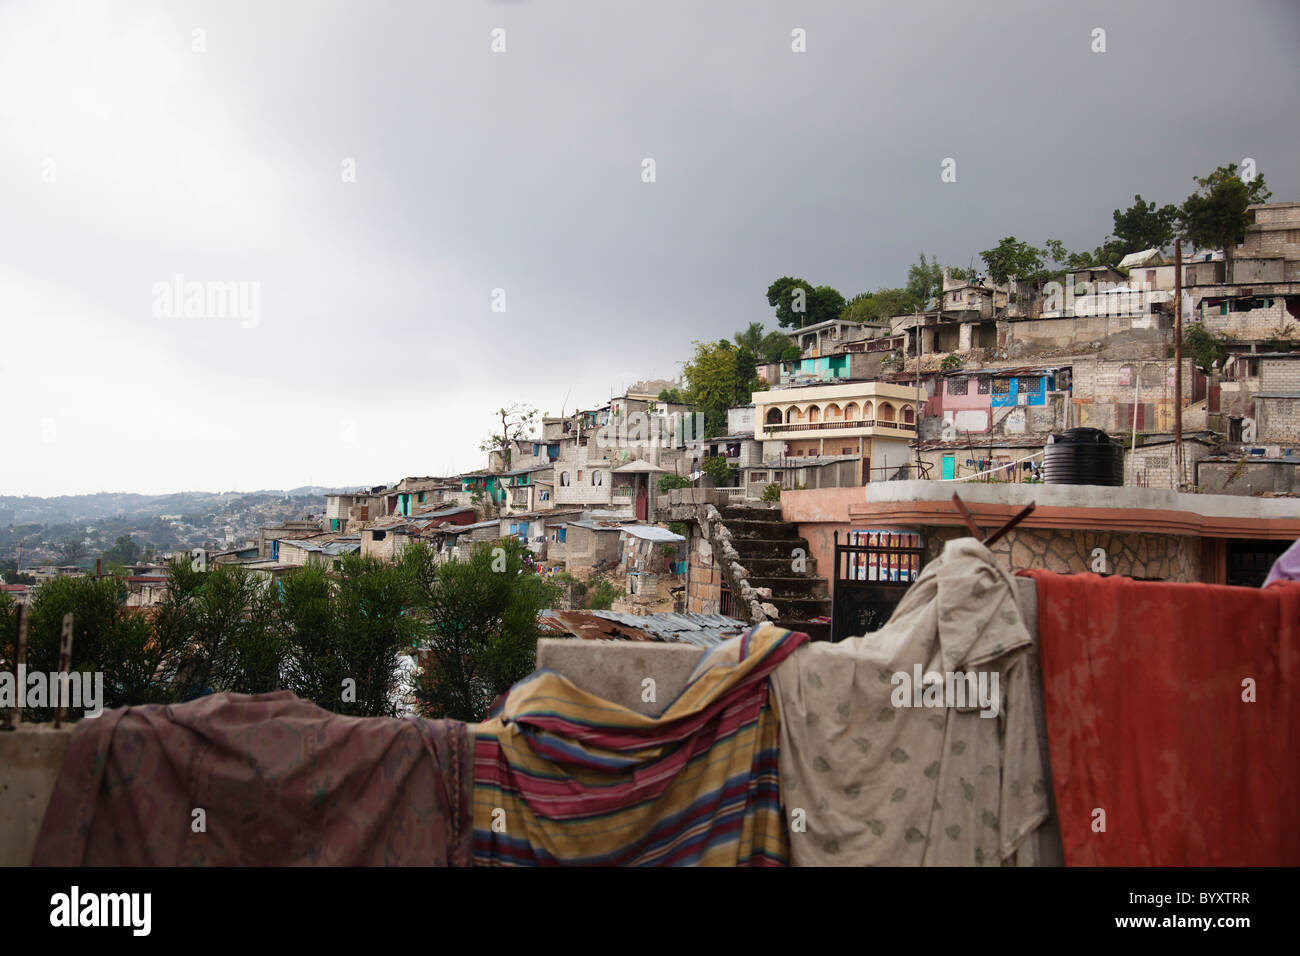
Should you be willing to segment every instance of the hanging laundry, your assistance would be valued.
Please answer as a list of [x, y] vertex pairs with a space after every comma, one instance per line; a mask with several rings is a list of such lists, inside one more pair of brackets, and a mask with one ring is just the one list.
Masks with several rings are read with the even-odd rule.
[[472, 767], [466, 724], [453, 721], [343, 717], [283, 691], [259, 695], [216, 694], [178, 705], [122, 708], [76, 724], [37, 842], [32, 865], [79, 866], [403, 865], [468, 866]]
[[1300, 584], [1282, 582], [1263, 589], [1197, 584], [1146, 582], [1088, 574], [1062, 575], [1032, 571], [1038, 593], [1038, 624], [1052, 773], [1065, 858], [1068, 865], [1145, 866], [1300, 865], [1300, 691]]
[[708, 650], [683, 690], [658, 716], [648, 716], [584, 691], [554, 671], [541, 670], [513, 687], [496, 714], [475, 729], [473, 862], [477, 865], [787, 865], [788, 845], [777, 780], [778, 717], [771, 704], [768, 676], [807, 636], [765, 623]]
[[1045, 862], [1036, 832], [1049, 816], [1048, 776], [1033, 703], [1029, 654], [1033, 645], [1016, 598], [1014, 579], [998, 567], [989, 549], [971, 537], [947, 541], [941, 557], [926, 567], [881, 630], [834, 644], [815, 642], [790, 657], [771, 678], [781, 719], [781, 795], [791, 826], [791, 853], [795, 865], [1033, 865]]

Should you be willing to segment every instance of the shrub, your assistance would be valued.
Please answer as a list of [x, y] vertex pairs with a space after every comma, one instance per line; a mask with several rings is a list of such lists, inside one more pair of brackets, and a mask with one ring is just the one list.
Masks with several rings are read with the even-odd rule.
[[423, 647], [429, 650], [413, 692], [425, 717], [478, 721], [483, 719], [494, 699], [534, 669], [539, 612], [553, 603], [556, 586], [524, 570], [523, 546], [509, 537], [498, 545], [478, 544], [468, 561], [441, 564], [432, 587], [417, 596]]
[[944, 371], [961, 368], [963, 364], [961, 358], [954, 354], [949, 354], [940, 362], [940, 369]]
[[779, 483], [773, 482], [765, 486], [760, 499], [767, 502], [779, 502], [782, 488]]
[[666, 493], [674, 489], [684, 488], [690, 486], [689, 480], [681, 476], [670, 474], [665, 474], [660, 477], [658, 484], [659, 492]]
[[733, 487], [735, 470], [729, 464], [726, 459], [720, 456], [711, 456], [703, 459], [701, 463], [701, 469], [713, 482], [715, 487]]

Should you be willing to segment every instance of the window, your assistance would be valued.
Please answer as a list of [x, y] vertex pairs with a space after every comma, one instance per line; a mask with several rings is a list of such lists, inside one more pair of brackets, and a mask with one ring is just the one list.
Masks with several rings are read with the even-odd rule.
[[560, 484], [562, 487], [566, 487], [570, 485], [570, 474], [566, 471], [562, 471], [560, 474]]
[[948, 394], [954, 396], [964, 396], [968, 394], [968, 385], [969, 379], [965, 377], [955, 377], [948, 380]]
[[418, 495], [418, 503], [424, 503], [426, 499], [426, 493], [421, 491]]
[[843, 447], [841, 453], [843, 455], [850, 455], [854, 454], [854, 450], [850, 447]]
[[990, 393], [990, 379], [987, 377], [980, 377], [977, 381], [977, 394], [983, 395]]
[[591, 486], [596, 487], [601, 486], [603, 480], [601, 471], [596, 470], [591, 473]]
[[539, 493], [539, 501], [550, 501], [550, 494], [549, 490], [540, 490]]
[[386, 536], [386, 531], [373, 531], [373, 541], [377, 541], [376, 542], [385, 540]]
[[1026, 377], [1020, 377], [1018, 380], [1018, 393], [1023, 394], [1028, 394], [1031, 390], [1031, 380]]
[[992, 383], [992, 394], [996, 396], [1005, 396], [1010, 394], [1010, 379], [994, 379]]
[[761, 471], [756, 471], [751, 473], [750, 478], [750, 483], [767, 483], [768, 479], [767, 472]]

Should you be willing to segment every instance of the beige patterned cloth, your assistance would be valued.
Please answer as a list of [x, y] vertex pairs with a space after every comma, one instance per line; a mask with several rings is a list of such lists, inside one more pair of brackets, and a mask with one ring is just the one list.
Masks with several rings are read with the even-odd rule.
[[[940, 558], [926, 567], [882, 630], [836, 643], [812, 643], [796, 651], [771, 677], [781, 717], [781, 787], [795, 865], [1034, 865], [1040, 863], [1038, 838], [1028, 839], [1050, 814], [1050, 782], [1040, 724], [1030, 689], [1032, 639], [1023, 621], [1013, 578], [995, 565], [992, 554], [972, 537], [948, 541]], [[997, 675], [998, 702], [982, 716], [978, 698], [959, 708], [947, 692], [947, 675], [982, 671], [992, 700], [993, 675]], [[930, 707], [895, 675], [917, 676], [916, 665], [946, 677], [943, 689], [930, 688]]]

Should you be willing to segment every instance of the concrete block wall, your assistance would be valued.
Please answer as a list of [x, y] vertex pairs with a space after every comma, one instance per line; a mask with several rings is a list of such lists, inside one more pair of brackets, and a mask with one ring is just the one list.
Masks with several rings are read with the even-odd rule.
[[[1247, 311], [1222, 313], [1219, 306], [1194, 306], [1192, 319], [1202, 322], [1206, 329], [1240, 339], [1249, 341], [1276, 338], [1280, 329], [1294, 336], [1300, 334], [1300, 325], [1286, 310], [1284, 300], [1277, 296], [1271, 306]], [[1218, 290], [1218, 294], [1240, 294], [1237, 289]]]
[[[1124, 471], [1124, 485], [1172, 490], [1177, 490], [1176, 474], [1177, 470], [1174, 465], [1174, 445], [1170, 443], [1125, 452]], [[1196, 442], [1184, 441], [1183, 448], [1182, 484], [1192, 485], [1196, 473], [1195, 463], [1212, 452], [1211, 448]]]
[[1252, 461], [1248, 459], [1237, 462], [1203, 462], [1198, 468], [1198, 480], [1201, 488], [1205, 493], [1250, 496], [1266, 493], [1279, 494], [1300, 494], [1300, 457], [1293, 462], [1277, 461]]
[[686, 611], [704, 614], [719, 613], [723, 575], [711, 545], [692, 522], [690, 526], [689, 543], [689, 563]]
[[1260, 364], [1259, 387], [1260, 392], [1289, 392], [1300, 393], [1300, 360], [1282, 359], [1261, 359]]
[[1287, 398], [1283, 399], [1257, 397], [1255, 401], [1257, 425], [1257, 440], [1261, 442], [1275, 442], [1283, 444], [1300, 444], [1300, 399]]

